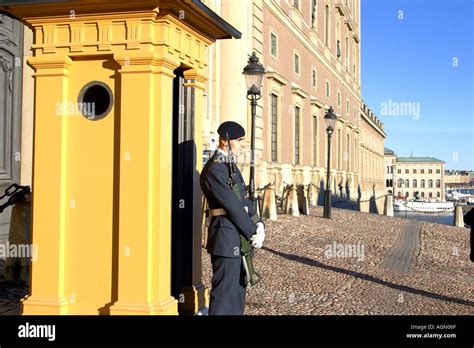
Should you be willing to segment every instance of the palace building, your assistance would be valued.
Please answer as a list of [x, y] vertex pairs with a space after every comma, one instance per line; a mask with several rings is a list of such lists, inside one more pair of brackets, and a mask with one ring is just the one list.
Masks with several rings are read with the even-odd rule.
[[[383, 142], [386, 136], [382, 123], [361, 99], [360, 90], [360, 0], [244, 1], [206, 0], [206, 4], [237, 27], [242, 29], [242, 38], [238, 42], [222, 41], [212, 46], [209, 51], [210, 67], [203, 128], [204, 134], [203, 145], [211, 150], [216, 142], [216, 130], [219, 123], [228, 120], [233, 120], [243, 124], [247, 131], [248, 149], [250, 141], [251, 116], [248, 103], [243, 102], [242, 96], [247, 92], [242, 72], [250, 53], [255, 51], [266, 70], [256, 121], [256, 186], [261, 188], [270, 183], [275, 185], [277, 195], [281, 195], [285, 185], [294, 184], [315, 184], [318, 188], [320, 205], [326, 183], [328, 145], [324, 116], [330, 106], [334, 109], [337, 119], [331, 147], [331, 187], [335, 201], [346, 200], [354, 202], [361, 199], [360, 210], [369, 211], [369, 201], [371, 197], [378, 197], [375, 212], [383, 213], [384, 183]], [[240, 163], [248, 174], [249, 163], [248, 156]]]

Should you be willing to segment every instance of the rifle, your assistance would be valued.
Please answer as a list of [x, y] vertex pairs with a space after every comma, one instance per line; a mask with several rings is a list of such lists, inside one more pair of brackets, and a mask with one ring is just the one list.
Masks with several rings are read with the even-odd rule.
[[12, 206], [16, 203], [23, 199], [26, 194], [30, 193], [30, 186], [22, 186], [15, 183], [14, 183], [7, 188], [5, 192], [6, 193], [1, 196], [0, 195], [0, 200], [7, 196], [9, 196], [9, 198], [7, 202], [1, 205], [0, 206], [0, 213], [2, 213], [7, 207], [11, 205]]
[[[253, 258], [254, 250], [249, 241], [240, 233], [240, 243], [242, 258], [246, 275], [246, 283], [249, 282], [253, 286], [259, 282], [262, 278], [255, 270], [253, 263]], [[228, 133], [226, 133], [227, 146], [227, 150], [228, 154], [227, 160], [229, 167], [229, 178], [228, 183], [241, 202], [242, 198], [240, 194], [240, 189], [235, 180], [235, 171], [233, 165], [232, 159], [233, 155], [231, 150], [229, 138]]]

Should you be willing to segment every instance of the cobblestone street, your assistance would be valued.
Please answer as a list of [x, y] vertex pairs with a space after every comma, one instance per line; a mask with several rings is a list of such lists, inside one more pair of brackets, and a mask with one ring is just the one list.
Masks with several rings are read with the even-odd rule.
[[[293, 217], [288, 215], [278, 215], [278, 221], [267, 221], [264, 248], [258, 251], [254, 261], [257, 269], [264, 279], [253, 288], [247, 290], [246, 315], [270, 314], [353, 315], [375, 314], [398, 315], [444, 314], [451, 315], [474, 315], [474, 266], [469, 260], [469, 229], [437, 224], [416, 222], [398, 218], [333, 208], [332, 220], [322, 219], [322, 207], [312, 208], [310, 216]], [[23, 287], [10, 287], [0, 280], [0, 315], [13, 315], [19, 313], [19, 301], [28, 291]], [[209, 290], [212, 275], [209, 255], [203, 250], [203, 282]], [[4, 261], [0, 260], [0, 269]]]
[[[371, 314], [402, 315], [425, 314], [474, 315], [474, 266], [469, 260], [469, 229], [438, 224], [414, 222], [403, 219], [339, 209], [332, 209], [332, 220], [322, 219], [323, 207], [315, 207], [309, 216], [292, 217], [287, 215], [278, 215], [278, 221], [266, 221], [266, 239], [263, 250], [256, 251], [255, 266], [264, 279], [253, 288], [247, 290], [246, 315], [267, 314], [358, 315]], [[203, 251], [203, 282], [209, 288], [212, 274], [209, 255]]]

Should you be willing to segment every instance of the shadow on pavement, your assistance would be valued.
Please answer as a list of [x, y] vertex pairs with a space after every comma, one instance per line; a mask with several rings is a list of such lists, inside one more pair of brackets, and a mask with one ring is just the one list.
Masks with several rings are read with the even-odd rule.
[[472, 301], [442, 295], [418, 289], [403, 285], [391, 283], [377, 278], [370, 275], [333, 266], [325, 264], [315, 260], [302, 256], [277, 251], [264, 246], [262, 249], [290, 260], [317, 267], [331, 271], [347, 275], [364, 280], [369, 281], [383, 285], [393, 289], [404, 291], [410, 293], [448, 302], [458, 303], [464, 305], [474, 307], [474, 302]]

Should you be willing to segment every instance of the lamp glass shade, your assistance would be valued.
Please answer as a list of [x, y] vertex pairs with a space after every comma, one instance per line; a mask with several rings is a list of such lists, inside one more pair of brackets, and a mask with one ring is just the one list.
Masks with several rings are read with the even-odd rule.
[[332, 107], [330, 107], [324, 118], [326, 123], [326, 128], [332, 127], [330, 128], [334, 129], [335, 123], [337, 119], [337, 117], [335, 113], [333, 111]]
[[247, 88], [248, 91], [250, 91], [254, 85], [259, 91], [261, 89], [263, 76], [262, 74], [248, 73], [245, 76]]
[[262, 64], [259, 63], [259, 60], [254, 51], [249, 58], [249, 60], [243, 71], [244, 76], [245, 75], [247, 87], [248, 94], [260, 94], [262, 85], [263, 75], [265, 74], [265, 70]]

